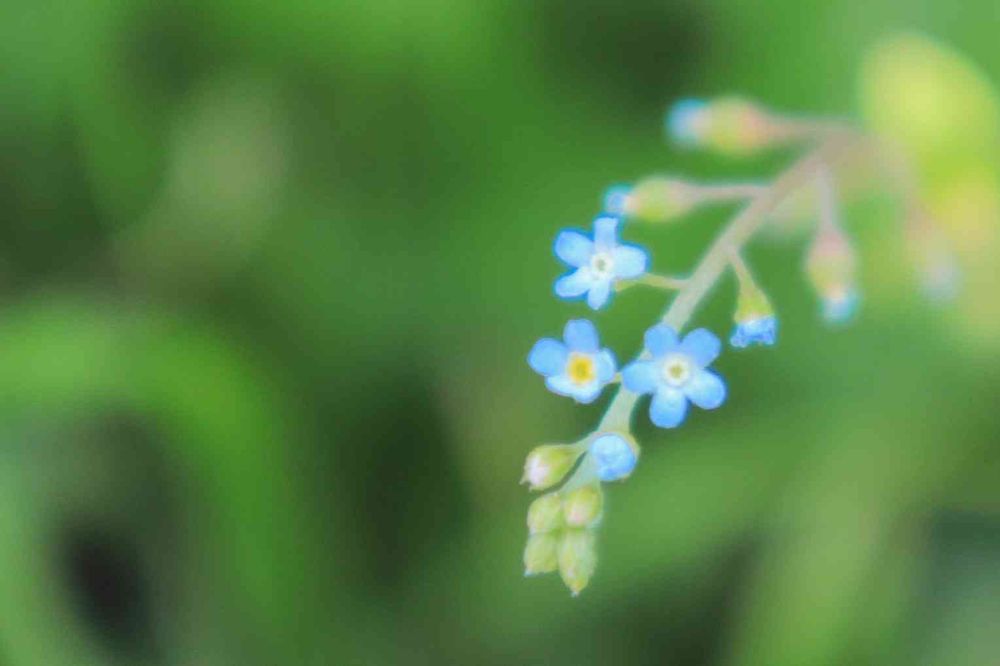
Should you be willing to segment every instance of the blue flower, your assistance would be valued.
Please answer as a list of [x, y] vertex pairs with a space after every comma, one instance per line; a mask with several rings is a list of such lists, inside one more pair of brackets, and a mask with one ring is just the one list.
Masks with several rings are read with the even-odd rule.
[[772, 346], [776, 343], [777, 327], [777, 319], [773, 316], [766, 316], [738, 322], [730, 338], [730, 344], [737, 348], [745, 348], [754, 344], [766, 346]]
[[554, 249], [558, 258], [575, 270], [557, 280], [554, 287], [556, 295], [565, 299], [577, 298], [586, 294], [587, 305], [596, 310], [604, 306], [609, 300], [614, 282], [621, 279], [637, 278], [647, 271], [648, 255], [641, 247], [618, 243], [617, 237], [618, 217], [602, 216], [595, 219], [593, 240], [581, 233], [569, 230], [561, 232], [556, 239]]
[[609, 482], [618, 480], [629, 476], [635, 467], [637, 462], [635, 450], [624, 438], [616, 434], [603, 434], [595, 439], [590, 445], [589, 450], [597, 469], [597, 474], [601, 481]]
[[562, 342], [549, 338], [539, 340], [530, 352], [528, 360], [530, 367], [546, 378], [545, 384], [552, 392], [573, 398], [580, 403], [589, 403], [596, 399], [603, 387], [614, 379], [617, 367], [614, 355], [607, 349], [600, 349], [597, 330], [591, 322], [586, 320], [571, 320], [566, 325]]
[[704, 409], [713, 409], [725, 402], [726, 388], [722, 379], [715, 373], [706, 369], [720, 353], [721, 343], [715, 335], [702, 328], [688, 333], [681, 342], [674, 329], [665, 324], [657, 324], [645, 333], [645, 349], [649, 359], [635, 361], [623, 370], [623, 383], [628, 390], [641, 394], [653, 394], [650, 410], [651, 421], [659, 427], [672, 428], [681, 424], [686, 416], [689, 401]]

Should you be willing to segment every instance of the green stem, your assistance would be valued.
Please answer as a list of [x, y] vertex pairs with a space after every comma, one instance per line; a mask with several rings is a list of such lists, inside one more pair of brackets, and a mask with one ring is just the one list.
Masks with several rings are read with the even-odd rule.
[[[824, 168], [838, 159], [848, 146], [853, 145], [854, 133], [831, 133], [831, 134], [815, 148], [797, 161], [769, 186], [752, 199], [715, 240], [691, 276], [679, 291], [662, 317], [662, 321], [678, 331], [682, 330], [698, 306], [726, 269], [734, 252], [738, 252], [767, 220], [770, 213], [794, 191], [807, 184]], [[614, 430], [628, 431], [632, 412], [640, 396], [621, 385], [597, 428], [599, 432]], [[647, 358], [645, 351], [640, 358]]]

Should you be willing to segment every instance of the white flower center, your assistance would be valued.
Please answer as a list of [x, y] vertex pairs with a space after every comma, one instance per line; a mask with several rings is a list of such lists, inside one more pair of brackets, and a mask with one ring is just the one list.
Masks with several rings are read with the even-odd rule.
[[661, 374], [664, 381], [669, 385], [675, 387], [681, 386], [688, 382], [692, 374], [692, 370], [690, 361], [686, 356], [675, 354], [667, 357], [663, 362], [661, 368]]
[[592, 255], [590, 263], [590, 268], [595, 278], [605, 279], [613, 276], [614, 262], [610, 253], [600, 252]]

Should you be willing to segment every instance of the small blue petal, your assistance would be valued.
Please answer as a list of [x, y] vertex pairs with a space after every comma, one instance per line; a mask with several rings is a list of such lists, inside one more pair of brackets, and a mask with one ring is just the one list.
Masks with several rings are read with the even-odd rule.
[[601, 281], [595, 281], [592, 285], [587, 295], [587, 303], [593, 310], [598, 310], [608, 303], [611, 293], [611, 280], [603, 280]]
[[679, 426], [683, 421], [686, 415], [688, 402], [686, 397], [680, 390], [669, 387], [661, 387], [655, 393], [650, 406], [650, 418], [655, 425], [664, 428], [673, 428]]
[[623, 369], [622, 380], [625, 387], [630, 391], [640, 394], [653, 393], [660, 384], [660, 363], [651, 361], [635, 361]]
[[726, 387], [722, 379], [716, 373], [706, 370], [702, 370], [694, 375], [683, 387], [684, 393], [694, 404], [703, 409], [714, 409], [718, 407], [724, 402], [726, 395]]
[[629, 475], [634, 470], [637, 461], [635, 453], [631, 446], [620, 435], [606, 434], [598, 437], [591, 444], [589, 449], [597, 468], [597, 475], [603, 481], [608, 482], [621, 479]]
[[603, 207], [606, 212], [612, 215], [618, 216], [622, 216], [626, 214], [628, 206], [628, 202], [631, 191], [631, 187], [627, 185], [617, 185], [610, 188], [605, 192], [603, 200]]
[[612, 251], [617, 244], [617, 229], [619, 221], [618, 218], [610, 216], [603, 216], [597, 218], [594, 222], [594, 243], [597, 251], [605, 252]]
[[678, 339], [676, 331], [670, 326], [661, 323], [654, 326], [647, 330], [644, 337], [644, 342], [646, 350], [654, 357], [660, 357], [675, 350], [678, 345]]
[[620, 245], [613, 252], [613, 258], [616, 277], [626, 279], [635, 278], [645, 273], [648, 266], [648, 256], [646, 251], [638, 246], [630, 245]]
[[570, 230], [559, 232], [555, 242], [554, 251], [559, 259], [571, 267], [578, 268], [588, 264], [593, 253], [593, 242], [583, 234]]
[[612, 352], [607, 349], [603, 349], [598, 355], [596, 361], [597, 379], [600, 384], [606, 384], [612, 380], [616, 374], [617, 368], [616, 360]]
[[591, 354], [597, 353], [599, 345], [599, 339], [597, 330], [593, 323], [588, 320], [578, 319], [567, 322], [564, 331], [564, 340], [569, 350]]
[[706, 329], [697, 329], [687, 334], [679, 346], [679, 350], [694, 360], [696, 364], [703, 368], [709, 365], [717, 358], [721, 351], [721, 343], [718, 337]]
[[681, 145], [692, 146], [700, 142], [701, 138], [698, 133], [697, 120], [707, 107], [707, 103], [701, 100], [693, 99], [684, 99], [673, 105], [666, 116], [666, 128], [671, 138]]
[[594, 282], [589, 268], [584, 267], [559, 278], [554, 285], [554, 291], [557, 296], [565, 299], [576, 298], [581, 296], [590, 290]]
[[579, 403], [587, 404], [594, 401], [600, 393], [603, 387], [598, 381], [593, 381], [582, 385], [578, 384], [564, 374], [560, 374], [552, 377], [548, 377], [545, 382], [547, 387], [552, 391], [560, 395], [571, 397]]
[[540, 374], [547, 377], [559, 374], [564, 371], [568, 356], [568, 352], [564, 344], [554, 339], [546, 338], [537, 341], [529, 354], [528, 361], [531, 368]]
[[735, 348], [745, 348], [751, 345], [773, 346], [776, 342], [777, 328], [777, 321], [775, 317], [764, 317], [738, 323], [731, 336], [730, 343]]

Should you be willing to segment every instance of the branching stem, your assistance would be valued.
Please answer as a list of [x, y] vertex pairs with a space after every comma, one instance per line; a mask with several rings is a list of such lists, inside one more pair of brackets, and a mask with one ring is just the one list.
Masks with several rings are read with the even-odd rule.
[[[729, 224], [713, 243], [690, 277], [679, 291], [662, 317], [662, 321], [678, 331], [682, 330], [702, 300], [716, 283], [729, 264], [734, 253], [738, 253], [767, 220], [770, 213], [790, 194], [801, 187], [807, 185], [824, 169], [838, 161], [847, 148], [855, 145], [857, 137], [853, 132], [831, 131], [817, 146], [791, 166], [770, 185], [758, 193]], [[620, 385], [597, 430], [628, 432], [632, 413], [639, 396]]]

